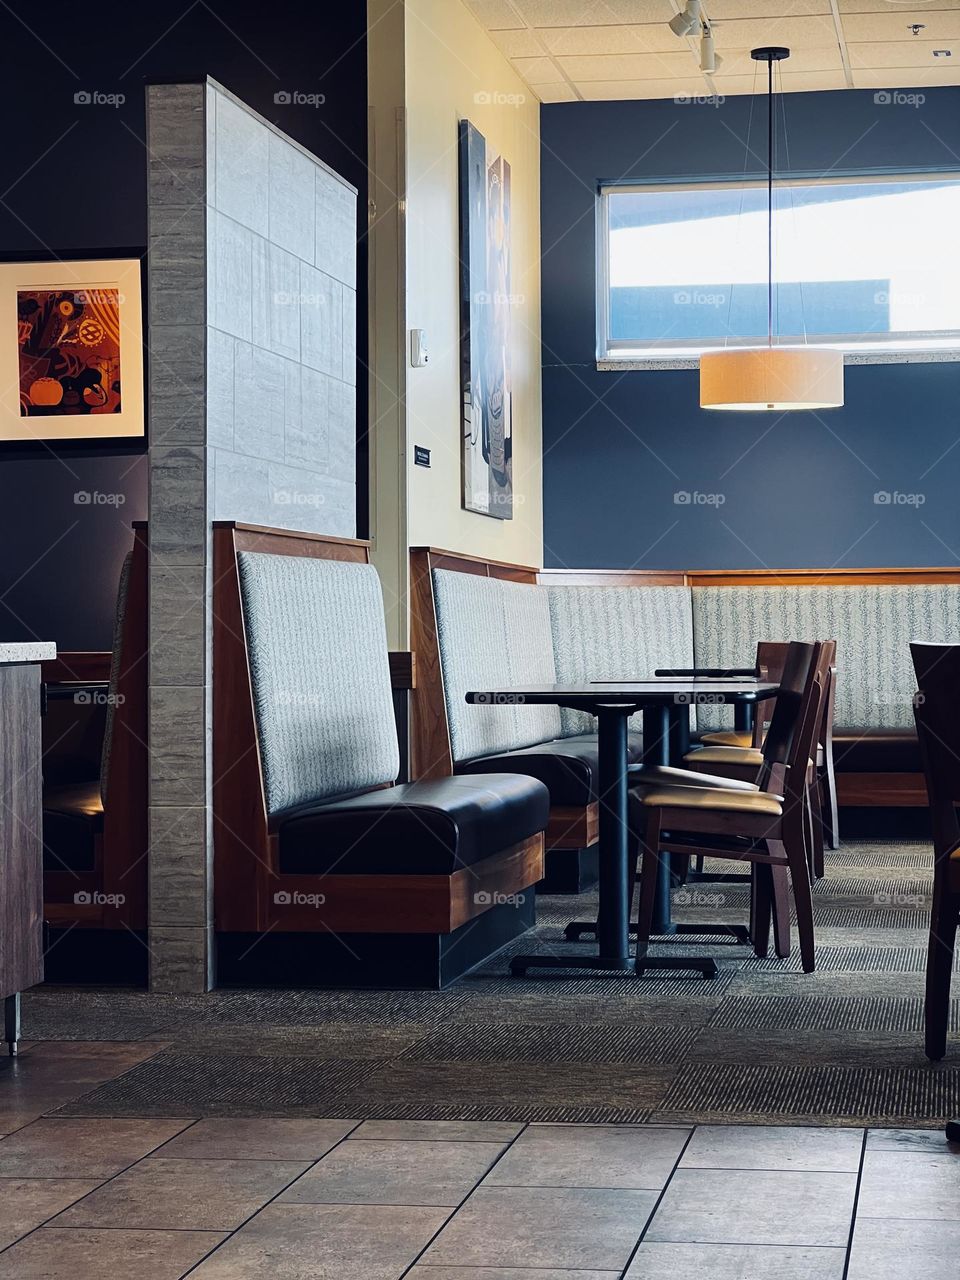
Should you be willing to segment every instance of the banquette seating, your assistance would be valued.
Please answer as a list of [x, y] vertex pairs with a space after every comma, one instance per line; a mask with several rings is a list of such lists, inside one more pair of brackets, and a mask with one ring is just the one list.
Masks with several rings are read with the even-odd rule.
[[43, 666], [45, 709], [43, 725], [44, 756], [43, 817], [44, 917], [48, 934], [47, 975], [53, 979], [109, 980], [120, 962], [127, 976], [146, 977], [146, 950], [140, 939], [146, 931], [147, 871], [147, 704], [146, 689], [147, 571], [146, 526], [140, 522], [134, 529], [134, 547], [124, 560], [118, 589], [112, 651], [108, 654], [67, 652]]
[[474, 775], [396, 784], [400, 766], [381, 587], [365, 543], [222, 523], [215, 525], [214, 670], [214, 793], [215, 899], [220, 981], [270, 980], [319, 985], [443, 986], [533, 924], [534, 887], [543, 875], [543, 833], [550, 809], [546, 786], [533, 778], [492, 768]]
[[[547, 833], [548, 865], [569, 850], [583, 850], [596, 840], [596, 745], [589, 716], [546, 708], [465, 706], [466, 689], [500, 688], [527, 680], [562, 683], [650, 677], [659, 667], [741, 667], [752, 660], [758, 641], [837, 639], [833, 745], [840, 806], [922, 806], [927, 803], [912, 712], [913, 677], [907, 640], [942, 641], [960, 634], [960, 573], [952, 569], [699, 572], [537, 570], [429, 548], [411, 551], [412, 642], [421, 674], [413, 700], [413, 776], [434, 778], [495, 767], [529, 773], [542, 779], [551, 791], [551, 818]], [[694, 729], [700, 733], [734, 728], [730, 709], [698, 705]], [[642, 744], [636, 723], [630, 751], [638, 757]]]

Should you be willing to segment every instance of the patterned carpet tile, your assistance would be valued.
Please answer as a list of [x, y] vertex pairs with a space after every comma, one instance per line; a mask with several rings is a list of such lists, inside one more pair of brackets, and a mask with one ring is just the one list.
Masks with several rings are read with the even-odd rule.
[[474, 1024], [464, 1023], [428, 1033], [403, 1054], [407, 1060], [617, 1063], [668, 1063], [681, 1061], [697, 1037], [698, 1027], [583, 1025], [560, 1025]]
[[[730, 997], [718, 1011], [712, 1022], [714, 1028], [738, 1028], [792, 1030], [885, 1030], [893, 1032], [919, 1032], [923, 1024], [923, 1006], [921, 998], [911, 998], [800, 996], [756, 996], [752, 997]], [[954, 1002], [954, 1016], [956, 1020], [960, 1002]]]
[[924, 1068], [816, 1067], [689, 1064], [681, 1068], [669, 1089], [659, 1113], [679, 1118], [695, 1114], [705, 1117], [801, 1118], [833, 1125], [848, 1122], [891, 1123], [900, 1118], [937, 1121], [960, 1112], [960, 1067], [934, 1069]]

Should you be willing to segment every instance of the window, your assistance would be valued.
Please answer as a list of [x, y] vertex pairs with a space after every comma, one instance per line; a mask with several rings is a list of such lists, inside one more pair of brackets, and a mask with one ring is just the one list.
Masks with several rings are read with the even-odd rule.
[[[942, 174], [861, 179], [797, 180], [774, 185], [774, 332], [779, 343], [814, 341], [859, 353], [960, 351], [960, 258], [955, 249], [956, 228], [960, 226], [960, 177]], [[766, 342], [767, 325], [767, 188], [764, 180], [601, 188], [598, 233], [598, 355], [601, 361], [695, 357], [704, 349]]]

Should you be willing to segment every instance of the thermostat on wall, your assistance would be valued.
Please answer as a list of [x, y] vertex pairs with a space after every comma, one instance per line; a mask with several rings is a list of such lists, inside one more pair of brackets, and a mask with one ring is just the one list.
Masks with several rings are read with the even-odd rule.
[[431, 450], [422, 446], [414, 445], [414, 461], [415, 465], [429, 468], [431, 465]]

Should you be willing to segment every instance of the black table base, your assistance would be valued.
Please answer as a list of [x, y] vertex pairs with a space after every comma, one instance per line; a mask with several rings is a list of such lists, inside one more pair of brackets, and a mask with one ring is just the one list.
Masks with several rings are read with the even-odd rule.
[[[739, 944], [749, 944], [751, 940], [749, 930], [746, 926], [684, 923], [672, 925], [671, 934], [660, 935], [667, 939], [684, 935], [696, 935], [729, 937]], [[564, 930], [564, 937], [567, 941], [578, 942], [583, 936], [596, 936], [596, 921], [575, 921], [567, 925]], [[637, 935], [638, 926], [632, 923], [629, 928], [630, 935]]]
[[549, 955], [526, 955], [515, 957], [510, 964], [511, 976], [525, 976], [529, 969], [561, 970], [574, 969], [630, 974], [641, 974], [647, 970], [686, 970], [700, 972], [704, 978], [715, 978], [718, 971], [715, 961], [708, 957], [647, 957], [638, 961], [631, 957], [607, 957], [599, 955], [568, 957]]

